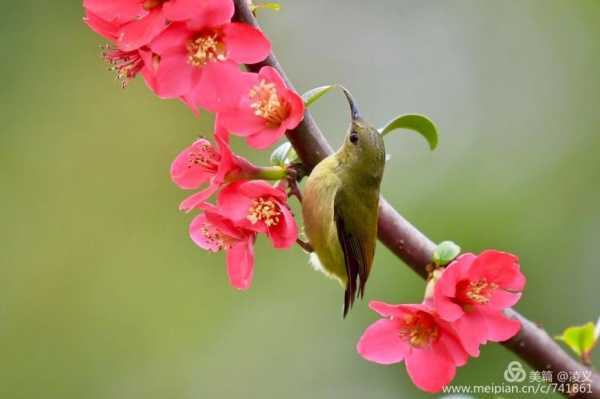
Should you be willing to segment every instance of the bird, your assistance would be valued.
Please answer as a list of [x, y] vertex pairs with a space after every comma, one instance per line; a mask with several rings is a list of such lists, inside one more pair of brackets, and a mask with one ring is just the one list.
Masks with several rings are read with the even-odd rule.
[[310, 261], [313, 266], [328, 276], [338, 280], [344, 289], [343, 317], [345, 318], [356, 299], [363, 296], [374, 258], [377, 232], [380, 185], [383, 177], [386, 155], [384, 141], [379, 131], [363, 119], [350, 92], [342, 87], [351, 110], [351, 122], [343, 143], [338, 151], [320, 161], [314, 168], [307, 179], [303, 190], [302, 213], [305, 233], [311, 250]]

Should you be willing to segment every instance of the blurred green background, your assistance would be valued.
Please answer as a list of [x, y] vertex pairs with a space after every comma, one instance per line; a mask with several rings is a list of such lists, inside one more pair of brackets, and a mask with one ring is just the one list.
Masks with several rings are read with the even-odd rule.
[[[264, 239], [259, 239], [254, 286], [246, 293], [228, 287], [223, 256], [201, 252], [186, 236], [190, 216], [177, 212], [177, 204], [186, 195], [169, 181], [170, 160], [200, 133], [210, 132], [210, 116], [194, 117], [181, 103], [154, 98], [140, 78], [123, 92], [99, 57], [101, 40], [83, 26], [81, 1], [22, 1], [3, 4], [0, 116], [2, 123], [0, 138], [0, 398], [146, 398], [429, 398], [411, 385], [402, 365], [385, 367], [365, 362], [353, 349], [364, 328], [377, 318], [362, 301], [344, 322], [340, 318], [342, 292], [336, 284], [310, 269], [301, 250], [274, 251]], [[555, 334], [568, 325], [594, 320], [600, 312], [598, 252], [600, 180], [600, 2], [596, 0], [434, 1], [383, 0], [368, 2], [355, 0], [285, 1], [281, 13], [262, 12], [259, 17], [290, 77], [301, 91], [326, 83], [343, 82], [354, 92], [367, 119], [380, 124], [400, 112], [426, 113], [440, 125], [440, 149], [430, 153], [422, 139], [412, 134], [392, 135], [388, 141], [389, 161], [382, 191], [405, 216], [436, 241], [452, 239], [473, 252], [492, 247], [517, 253], [529, 280], [525, 296], [516, 308]], [[420, 301], [425, 284], [380, 245], [366, 298], [397, 302]], [[458, 372], [455, 384], [499, 384], [511, 354], [500, 345], [491, 345]], [[335, 146], [341, 143], [348, 117], [342, 96], [328, 95], [313, 108], [317, 119]], [[266, 162], [269, 154], [248, 151], [238, 139], [234, 147], [256, 162]]]

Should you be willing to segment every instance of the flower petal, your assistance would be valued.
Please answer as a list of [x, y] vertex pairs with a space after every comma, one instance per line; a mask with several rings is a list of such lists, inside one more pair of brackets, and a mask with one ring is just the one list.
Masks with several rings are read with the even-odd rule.
[[[195, 102], [210, 112], [232, 111], [238, 107], [243, 96], [247, 96], [249, 91], [257, 81], [257, 75], [240, 71], [239, 66], [232, 62], [218, 62], [207, 64], [203, 69], [203, 73], [196, 90]], [[222, 123], [227, 129], [231, 130], [230, 127]]]
[[505, 291], [501, 289], [495, 290], [486, 306], [487, 309], [498, 311], [508, 308], [514, 305], [519, 301], [521, 297], [521, 293], [513, 293]]
[[369, 301], [369, 308], [376, 312], [380, 315], [384, 317], [401, 317], [407, 313], [413, 313], [409, 310], [407, 310], [405, 306], [388, 304], [380, 301]]
[[513, 337], [518, 333], [521, 327], [521, 323], [517, 320], [507, 318], [502, 312], [482, 312], [483, 319], [487, 327], [487, 339], [494, 342], [503, 342]]
[[245, 23], [228, 23], [223, 28], [224, 35], [223, 40], [227, 49], [227, 57], [239, 64], [255, 64], [265, 59], [271, 53], [271, 45], [269, 41], [260, 30]]
[[189, 227], [189, 234], [191, 238], [200, 248], [213, 252], [217, 252], [222, 249], [216, 241], [209, 238], [209, 235], [219, 234], [219, 229], [208, 221], [206, 214], [202, 213], [193, 219]]
[[292, 90], [287, 89], [285, 96], [285, 100], [290, 106], [290, 112], [289, 116], [285, 120], [283, 124], [287, 130], [291, 130], [297, 127], [304, 118], [304, 110], [305, 112], [304, 102], [298, 94]]
[[[195, 14], [188, 23], [188, 26], [193, 30], [201, 30], [208, 27], [214, 27], [222, 25], [230, 21], [234, 13], [234, 5], [232, 0], [176, 0], [179, 2], [183, 1], [194, 5]], [[180, 18], [181, 16], [174, 15]]]
[[[246, 140], [247, 144], [251, 147], [256, 149], [263, 150], [268, 148], [274, 144], [285, 134], [286, 130], [285, 126], [282, 125], [277, 128], [272, 129], [268, 128], [264, 128], [248, 136]], [[264, 127], [264, 121], [260, 123], [262, 123]]]
[[274, 83], [279, 93], [283, 89], [287, 89], [287, 86], [283, 78], [276, 69], [270, 66], [266, 66], [261, 68], [259, 72], [259, 76], [269, 82]]
[[186, 53], [181, 52], [162, 57], [156, 75], [156, 94], [162, 98], [175, 98], [189, 93], [193, 85], [193, 78], [194, 70], [187, 62], [187, 58]]
[[109, 40], [113, 41], [117, 38], [120, 25], [118, 24], [108, 22], [88, 10], [84, 18], [84, 22], [89, 26], [91, 30]]
[[464, 314], [462, 307], [455, 303], [449, 298], [441, 293], [441, 291], [434, 291], [434, 305], [440, 317], [444, 320], [451, 322], [456, 320], [463, 316]]
[[[193, 162], [191, 158], [195, 157], [195, 153], [205, 153], [206, 158], [210, 156], [210, 152], [215, 152], [210, 142], [205, 139], [199, 139], [189, 147], [179, 153], [171, 165], [171, 179], [177, 186], [183, 189], [196, 189], [211, 178], [216, 172], [216, 170], [210, 170]], [[202, 149], [207, 147], [207, 151]]]
[[362, 335], [357, 345], [357, 351], [361, 356], [370, 361], [381, 364], [391, 364], [401, 362], [410, 352], [410, 347], [407, 342], [400, 338], [399, 331], [400, 325], [398, 321], [381, 319], [369, 326]]
[[414, 349], [405, 360], [407, 370], [410, 377], [414, 384], [421, 389], [427, 392], [433, 393], [441, 391], [447, 385], [451, 382], [455, 375], [456, 367], [452, 359], [443, 346], [434, 344], [433, 346], [425, 349]]
[[218, 196], [217, 203], [220, 212], [225, 216], [238, 223], [247, 221], [248, 212], [252, 204], [252, 199], [247, 197], [240, 192], [240, 186], [246, 182], [238, 181], [229, 184], [222, 189]]
[[160, 55], [164, 55], [169, 53], [186, 51], [185, 46], [192, 34], [183, 23], [173, 23], [150, 43], [150, 47], [153, 52]]
[[454, 329], [464, 348], [471, 356], [478, 357], [480, 352], [479, 346], [487, 341], [487, 334], [488, 334], [485, 322], [482, 315], [479, 310], [475, 309], [465, 313], [462, 317], [451, 323], [452, 328]]
[[475, 278], [486, 278], [489, 282], [493, 282], [497, 284], [501, 287], [513, 291], [522, 291], [524, 287], [526, 280], [519, 268], [518, 258], [514, 255], [509, 253], [492, 250], [486, 250], [481, 253], [471, 268], [471, 275]]
[[440, 279], [436, 285], [436, 290], [446, 296], [453, 297], [456, 293], [456, 284], [463, 279], [467, 278], [469, 269], [478, 256], [471, 253], [466, 253], [459, 256], [446, 267]]
[[298, 229], [294, 217], [288, 208], [284, 204], [278, 208], [281, 213], [279, 223], [274, 228], [272, 227], [268, 229], [268, 235], [273, 244], [274, 248], [286, 249], [291, 247], [295, 244], [298, 237]]
[[131, 22], [125, 25], [120, 29], [117, 43], [119, 48], [124, 51], [132, 51], [148, 44], [164, 30], [167, 28], [167, 22], [163, 14], [160, 10], [153, 10], [143, 18]]
[[144, 8], [142, 3], [138, 0], [83, 0], [83, 7], [92, 12], [101, 18], [108, 22], [125, 23], [144, 16], [148, 13]]
[[207, 188], [188, 197], [181, 202], [179, 209], [185, 212], [189, 212], [199, 207], [205, 201], [209, 198], [219, 189], [219, 185], [211, 182], [211, 183]]
[[231, 285], [237, 289], [244, 290], [250, 288], [252, 282], [254, 263], [253, 238], [249, 238], [246, 240], [240, 241], [227, 251], [227, 270]]
[[444, 328], [444, 333], [440, 335], [439, 342], [440, 345], [444, 346], [456, 366], [462, 366], [466, 364], [468, 360], [469, 356], [460, 342], [459, 339], [455, 336], [453, 331]]
[[240, 184], [239, 188], [240, 192], [245, 196], [252, 198], [267, 197], [273, 197], [283, 204], [287, 203], [287, 194], [282, 190], [278, 188], [272, 186], [265, 181], [261, 180], [252, 180]]

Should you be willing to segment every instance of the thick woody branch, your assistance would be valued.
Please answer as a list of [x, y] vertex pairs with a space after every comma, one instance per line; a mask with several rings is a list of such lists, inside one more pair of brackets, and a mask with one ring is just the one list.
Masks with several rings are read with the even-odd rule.
[[[551, 370], [555, 381], [560, 372], [591, 374], [590, 380], [583, 384], [591, 384], [591, 392], [579, 393], [568, 395], [565, 391], [564, 395], [574, 398], [600, 398], [600, 376], [571, 357], [541, 328], [514, 310], [508, 310], [507, 315], [521, 322], [522, 327], [518, 335], [503, 344], [536, 370]], [[427, 276], [426, 267], [431, 261], [433, 252], [436, 246], [433, 242], [399, 214], [383, 197], [380, 202], [378, 237], [383, 244], [423, 278]], [[332, 149], [307, 109], [303, 122], [295, 129], [287, 133], [288, 138], [305, 166], [310, 170], [322, 159], [332, 153]], [[259, 26], [246, 0], [234, 0], [236, 7], [235, 19], [255, 26]], [[275, 67], [284, 78], [289, 86], [294, 87], [275, 57], [273, 54], [261, 63], [247, 66], [250, 71], [257, 71], [264, 66]]]

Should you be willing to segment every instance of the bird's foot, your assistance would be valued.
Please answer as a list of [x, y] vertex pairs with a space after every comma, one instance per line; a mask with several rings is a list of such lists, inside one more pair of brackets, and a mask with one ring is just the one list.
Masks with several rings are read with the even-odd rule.
[[295, 196], [298, 200], [301, 204], [302, 203], [303, 197], [299, 186], [297, 181], [295, 177], [290, 177], [288, 180], [288, 184], [289, 190], [288, 195], [291, 196]]

